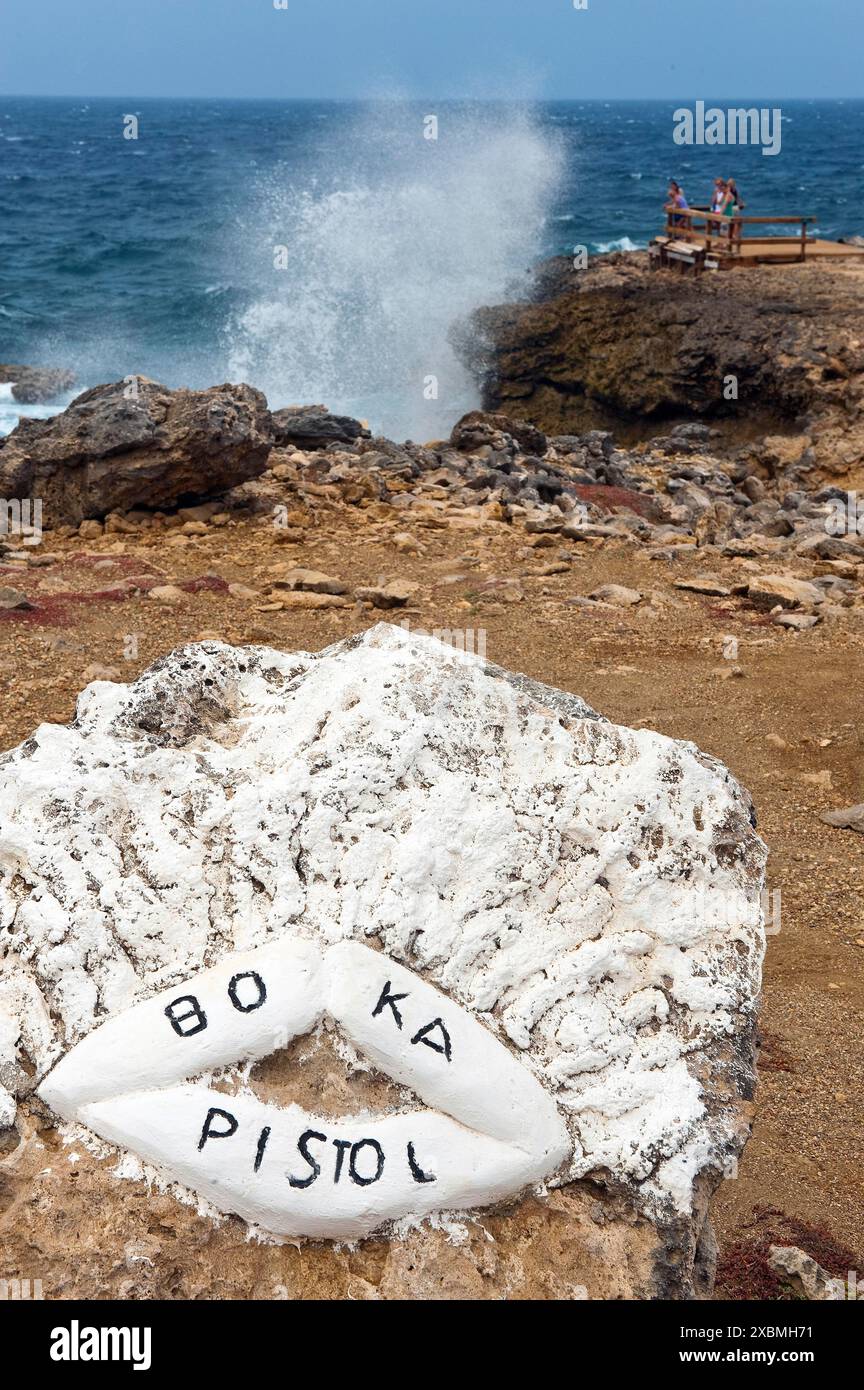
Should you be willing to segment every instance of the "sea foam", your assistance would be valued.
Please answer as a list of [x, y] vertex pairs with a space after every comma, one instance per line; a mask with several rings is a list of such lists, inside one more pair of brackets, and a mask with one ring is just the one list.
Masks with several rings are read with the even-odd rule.
[[393, 437], [423, 440], [442, 436], [461, 412], [478, 404], [478, 387], [464, 324], [474, 309], [518, 296], [526, 287], [529, 268], [542, 252], [544, 223], [557, 189], [563, 160], [554, 135], [542, 130], [529, 111], [492, 106], [473, 108], [443, 106], [437, 110], [437, 139], [425, 138], [432, 127], [421, 107], [394, 102], [373, 107], [327, 143], [306, 180], [271, 175], [264, 179], [229, 256], [250, 290], [246, 307], [232, 320], [228, 358], [232, 379], [252, 381], [266, 392], [272, 408], [291, 403], [318, 402], [361, 417]]

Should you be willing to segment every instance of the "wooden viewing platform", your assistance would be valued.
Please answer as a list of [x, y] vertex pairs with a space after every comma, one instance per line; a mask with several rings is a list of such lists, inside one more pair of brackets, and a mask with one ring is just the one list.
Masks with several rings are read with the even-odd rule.
[[[681, 209], [668, 204], [665, 209], [667, 217], [664, 233], [653, 240], [648, 251], [654, 265], [699, 273], [705, 270], [727, 269], [737, 266], [752, 266], [801, 262], [819, 258], [864, 258], [864, 248], [815, 238], [808, 235], [808, 227], [816, 221], [816, 217], [802, 216], [748, 217], [739, 214], [723, 215], [699, 208]], [[745, 233], [745, 228], [775, 226], [794, 226], [800, 229], [796, 235], [762, 235]]]

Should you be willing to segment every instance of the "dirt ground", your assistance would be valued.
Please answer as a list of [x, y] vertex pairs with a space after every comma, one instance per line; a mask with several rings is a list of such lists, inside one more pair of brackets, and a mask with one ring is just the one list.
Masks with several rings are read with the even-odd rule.
[[[818, 812], [864, 800], [861, 711], [864, 668], [864, 609], [852, 608], [807, 632], [785, 632], [735, 599], [709, 598], [673, 589], [674, 580], [709, 571], [734, 583], [756, 563], [695, 554], [675, 561], [653, 559], [635, 544], [569, 544], [570, 569], [552, 577], [533, 574], [559, 550], [527, 551], [524, 530], [500, 524], [428, 526], [336, 507], [317, 514], [304, 542], [284, 546], [268, 519], [235, 519], [188, 538], [154, 533], [54, 542], [49, 533], [41, 549], [57, 558], [44, 568], [0, 566], [0, 583], [25, 591], [36, 607], [0, 611], [0, 750], [15, 746], [41, 722], [67, 722], [73, 715], [77, 692], [104, 667], [127, 681], [172, 647], [204, 637], [314, 651], [385, 618], [423, 629], [468, 628], [485, 633], [487, 659], [579, 694], [612, 720], [688, 739], [724, 761], [754, 795], [761, 833], [770, 847], [769, 891], [782, 893], [781, 929], [769, 939], [762, 1016], [763, 1043], [754, 1131], [735, 1180], [726, 1181], [714, 1204], [722, 1254], [754, 1239], [769, 1210], [818, 1229], [864, 1258], [864, 837], [822, 824]], [[385, 614], [360, 605], [323, 611], [277, 610], [266, 594], [278, 565], [315, 567], [354, 586], [399, 577], [420, 585], [409, 608]], [[643, 603], [621, 610], [568, 607], [566, 601], [612, 581], [642, 591]], [[186, 586], [182, 601], [165, 605], [125, 582], [155, 572], [160, 582]], [[485, 579], [521, 577], [521, 600], [511, 591], [478, 593]], [[398, 548], [393, 536], [409, 530], [420, 554]], [[742, 1291], [724, 1280], [722, 1261], [718, 1296]], [[728, 637], [738, 641], [737, 659], [723, 652]], [[238, 583], [261, 596], [227, 591]]]

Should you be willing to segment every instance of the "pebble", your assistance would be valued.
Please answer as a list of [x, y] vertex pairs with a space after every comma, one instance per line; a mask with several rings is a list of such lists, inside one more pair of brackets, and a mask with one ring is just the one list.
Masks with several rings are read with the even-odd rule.
[[417, 592], [419, 585], [410, 581], [400, 580], [394, 580], [382, 585], [357, 588], [356, 593], [357, 598], [363, 601], [371, 603], [373, 607], [385, 610], [404, 606], [412, 595]]
[[639, 591], [616, 584], [606, 584], [593, 591], [589, 596], [593, 600], [617, 607], [628, 607], [638, 605], [642, 600], [642, 595]]
[[771, 610], [778, 604], [783, 608], [794, 609], [810, 607], [824, 602], [824, 593], [815, 585], [788, 575], [769, 574], [760, 576], [749, 583], [747, 591], [748, 598], [757, 608]]
[[155, 586], [148, 591], [146, 595], [148, 599], [170, 606], [187, 602], [187, 594], [177, 586], [168, 584]]
[[105, 666], [95, 663], [87, 666], [82, 674], [82, 683], [87, 685], [95, 681], [103, 681], [119, 683], [125, 678], [118, 668], [111, 666]]
[[688, 591], [711, 596], [725, 597], [730, 595], [732, 590], [715, 577], [705, 576], [675, 581], [674, 585], [676, 589]]
[[773, 616], [773, 624], [794, 631], [806, 631], [821, 623], [821, 615], [811, 615], [800, 613], [779, 612]]
[[278, 603], [281, 608], [315, 609], [336, 608], [346, 608], [352, 606], [351, 599], [344, 596], [303, 591], [287, 591], [278, 593]]
[[15, 609], [29, 609], [34, 606], [29, 600], [25, 594], [11, 587], [2, 586], [0, 589], [0, 609], [12, 610]]
[[348, 592], [348, 586], [340, 580], [316, 570], [303, 568], [294, 568], [285, 572], [283, 576], [274, 582], [273, 588], [284, 588], [322, 594], [343, 595]]
[[422, 553], [422, 548], [419, 542], [412, 536], [409, 533], [401, 532], [396, 534], [392, 538], [392, 542], [396, 550], [401, 553], [416, 554]]

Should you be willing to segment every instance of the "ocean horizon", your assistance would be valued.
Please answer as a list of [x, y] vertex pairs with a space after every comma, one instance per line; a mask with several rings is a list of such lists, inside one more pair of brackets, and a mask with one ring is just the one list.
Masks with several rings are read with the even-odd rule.
[[[174, 387], [243, 379], [264, 390], [272, 407], [314, 401], [360, 416], [393, 437], [435, 437], [478, 400], [478, 385], [466, 359], [464, 326], [475, 308], [524, 295], [532, 266], [549, 255], [640, 249], [661, 229], [667, 181], [676, 177], [693, 205], [706, 203], [715, 174], [736, 177], [751, 215], [816, 216], [814, 234], [831, 239], [864, 233], [860, 196], [864, 100], [713, 99], [718, 107], [761, 105], [782, 110], [782, 151], [767, 159], [759, 146], [676, 146], [672, 115], [688, 99], [513, 102], [4, 97], [0, 101], [0, 361], [71, 368], [81, 389], [138, 372]], [[0, 386], [0, 432], [8, 432], [21, 413], [47, 414], [45, 407], [20, 408]], [[137, 138], [126, 138], [133, 115]]]

